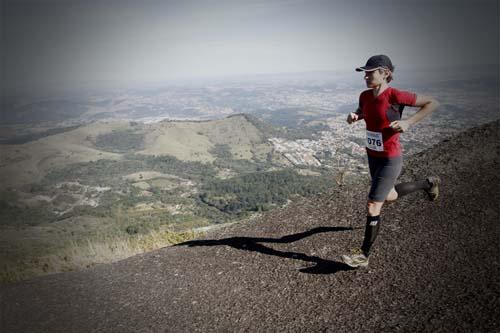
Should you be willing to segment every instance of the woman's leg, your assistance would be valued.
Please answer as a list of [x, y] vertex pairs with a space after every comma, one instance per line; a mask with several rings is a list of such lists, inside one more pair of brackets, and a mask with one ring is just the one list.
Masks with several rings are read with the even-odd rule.
[[352, 267], [366, 267], [368, 264], [368, 256], [378, 234], [381, 220], [380, 213], [385, 200], [388, 199], [397, 199], [397, 193], [394, 189], [394, 184], [402, 169], [402, 157], [387, 159], [372, 158], [369, 155], [368, 160], [370, 169], [370, 173], [372, 177], [372, 183], [368, 197], [366, 223], [364, 239], [361, 249], [354, 249], [351, 254], [342, 255], [343, 262]]
[[371, 160], [371, 165], [374, 170], [372, 180], [372, 185], [368, 196], [367, 211], [367, 219], [364, 238], [362, 248], [364, 255], [368, 257], [372, 246], [378, 234], [381, 221], [381, 212], [384, 202], [387, 200], [391, 201], [397, 199], [398, 194], [394, 188], [394, 185], [402, 170], [402, 157], [395, 157], [397, 158], [381, 159], [368, 158]]
[[378, 234], [381, 219], [380, 215], [382, 207], [385, 202], [377, 202], [370, 199], [367, 204], [367, 220], [365, 228], [365, 232], [362, 246], [361, 247], [363, 254], [367, 257], [369, 256], [371, 248]]
[[393, 187], [387, 196], [386, 200], [387, 202], [391, 202], [397, 200], [399, 196], [397, 191], [396, 191], [394, 187]]
[[421, 180], [412, 182], [406, 182], [398, 184], [395, 186], [395, 190], [400, 197], [413, 192], [420, 190], [425, 190], [427, 191], [431, 189], [432, 185], [427, 179], [423, 179], [425, 180]]

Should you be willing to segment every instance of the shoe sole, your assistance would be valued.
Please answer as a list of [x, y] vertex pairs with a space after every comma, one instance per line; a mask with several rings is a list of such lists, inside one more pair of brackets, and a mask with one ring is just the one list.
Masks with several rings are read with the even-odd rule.
[[355, 268], [363, 267], [367, 267], [369, 263], [368, 262], [364, 263], [354, 263], [348, 259], [343, 255], [341, 257], [342, 262], [350, 267]]
[[[427, 178], [427, 181], [434, 185], [427, 191], [430, 201], [435, 201], [438, 199], [439, 195], [439, 186], [441, 182], [440, 178], [436, 176], [432, 176], [432, 177]], [[433, 179], [434, 181], [435, 182], [431, 182], [430, 179]]]

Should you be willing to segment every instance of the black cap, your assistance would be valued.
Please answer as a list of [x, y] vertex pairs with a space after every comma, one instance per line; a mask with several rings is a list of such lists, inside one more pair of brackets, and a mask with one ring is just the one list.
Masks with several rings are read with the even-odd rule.
[[394, 70], [394, 67], [389, 57], [385, 55], [375, 55], [371, 57], [370, 57], [366, 63], [366, 65], [361, 67], [356, 68], [356, 71], [371, 71], [375, 70], [379, 68], [384, 68], [388, 69], [392, 71]]

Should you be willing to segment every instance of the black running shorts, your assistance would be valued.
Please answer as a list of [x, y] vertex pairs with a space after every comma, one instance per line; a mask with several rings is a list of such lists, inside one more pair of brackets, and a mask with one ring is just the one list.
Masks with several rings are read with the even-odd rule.
[[379, 158], [368, 156], [368, 160], [370, 172], [372, 180], [371, 186], [368, 198], [376, 202], [384, 202], [391, 189], [394, 187], [395, 183], [401, 172], [403, 161], [402, 156], [387, 158]]

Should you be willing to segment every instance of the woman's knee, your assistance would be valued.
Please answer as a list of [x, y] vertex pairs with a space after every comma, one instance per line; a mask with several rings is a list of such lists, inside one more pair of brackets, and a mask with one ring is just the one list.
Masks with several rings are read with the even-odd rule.
[[393, 187], [389, 193], [386, 199], [386, 201], [393, 201], [397, 200], [398, 196], [398, 194], [394, 187]]

